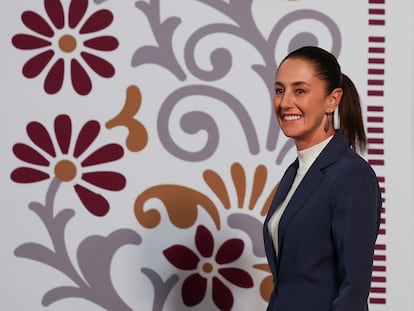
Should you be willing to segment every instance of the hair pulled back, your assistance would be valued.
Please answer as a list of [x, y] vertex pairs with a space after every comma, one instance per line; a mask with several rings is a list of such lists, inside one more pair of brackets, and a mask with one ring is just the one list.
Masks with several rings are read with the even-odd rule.
[[348, 140], [351, 148], [357, 151], [364, 151], [366, 148], [366, 136], [362, 116], [360, 98], [357, 90], [354, 84], [349, 77], [342, 73], [340, 66], [335, 56], [321, 48], [313, 46], [305, 46], [293, 51], [284, 58], [282, 64], [286, 59], [299, 58], [310, 62], [314, 65], [315, 74], [318, 78], [326, 82], [326, 91], [328, 95], [336, 88], [342, 88], [343, 92], [341, 100], [338, 109], [338, 115], [341, 129]]

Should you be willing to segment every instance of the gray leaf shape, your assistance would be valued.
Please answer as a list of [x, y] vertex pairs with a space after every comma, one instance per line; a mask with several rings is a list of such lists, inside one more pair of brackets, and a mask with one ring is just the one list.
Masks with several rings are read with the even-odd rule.
[[55, 254], [54, 252], [53, 252], [48, 248], [44, 246], [37, 243], [25, 243], [16, 248], [15, 252], [14, 252], [17, 257], [23, 257], [29, 259], [30, 259], [44, 263], [48, 265], [53, 265], [52, 263], [52, 259]]
[[111, 263], [115, 253], [122, 246], [130, 244], [138, 245], [142, 242], [142, 238], [135, 231], [128, 229], [119, 229], [106, 237], [95, 235], [85, 238], [78, 247], [77, 256], [80, 269], [87, 284], [78, 284], [79, 287], [64, 286], [53, 289], [46, 293], [43, 300], [45, 306], [64, 298], [79, 297], [88, 300], [102, 307], [107, 310], [122, 311], [128, 311], [132, 310], [122, 299], [118, 294], [113, 286], [110, 274]]
[[134, 5], [144, 13], [147, 17], [158, 45], [156, 46], [144, 46], [137, 49], [132, 58], [131, 65], [137, 67], [143, 64], [151, 63], [163, 66], [175, 75], [181, 81], [185, 80], [186, 76], [178, 62], [174, 54], [172, 41], [173, 35], [176, 29], [181, 23], [181, 19], [177, 17], [169, 17], [161, 23], [160, 16], [160, 5], [159, 1], [151, 1], [148, 3], [143, 1], [139, 1]]
[[142, 241], [141, 237], [134, 231], [129, 229], [120, 229], [113, 232], [107, 237], [96, 235], [90, 236], [84, 239], [79, 246], [77, 254], [79, 266], [86, 280], [90, 286], [97, 288], [112, 288], [112, 285], [110, 277], [110, 265], [116, 251], [122, 246], [129, 244], [139, 245]]

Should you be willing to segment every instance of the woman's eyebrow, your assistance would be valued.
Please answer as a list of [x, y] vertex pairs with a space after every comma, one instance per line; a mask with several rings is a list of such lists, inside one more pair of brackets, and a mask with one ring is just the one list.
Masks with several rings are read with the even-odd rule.
[[[308, 83], [303, 81], [296, 81], [298, 82], [294, 82], [290, 85], [296, 86], [303, 85], [308, 85]], [[278, 81], [277, 80], [274, 84], [274, 86], [284, 86], [284, 84], [282, 82]]]

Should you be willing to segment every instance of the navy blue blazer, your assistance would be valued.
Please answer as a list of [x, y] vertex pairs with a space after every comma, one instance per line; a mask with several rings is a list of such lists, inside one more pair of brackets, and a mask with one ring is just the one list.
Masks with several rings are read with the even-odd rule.
[[274, 246], [268, 228], [268, 221], [286, 196], [293, 182], [298, 164], [297, 158], [288, 168], [281, 181], [270, 208], [264, 224], [264, 241], [267, 258], [274, 278], [274, 287], [267, 310], [272, 311], [363, 311], [368, 310], [367, 298], [369, 293], [372, 271], [374, 247], [379, 227], [382, 203], [380, 190], [375, 173], [366, 161], [352, 150], [342, 132], [338, 130], [334, 136], [314, 162], [299, 185], [287, 206], [279, 223], [278, 234], [279, 249], [277, 259], [274, 250]]

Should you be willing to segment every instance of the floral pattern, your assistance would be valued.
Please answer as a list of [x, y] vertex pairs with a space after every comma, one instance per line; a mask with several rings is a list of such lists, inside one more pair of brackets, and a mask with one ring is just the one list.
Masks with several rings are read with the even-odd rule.
[[[227, 266], [231, 264], [236, 264], [236, 260], [240, 259], [244, 249], [244, 241], [236, 238], [230, 239], [223, 243], [215, 254], [214, 239], [212, 234], [204, 225], [198, 225], [195, 237], [196, 252], [184, 245], [176, 244], [164, 250], [164, 255], [170, 263], [178, 269], [192, 273], [183, 280], [181, 293], [184, 305], [195, 306], [204, 302], [210, 280], [215, 305], [221, 310], [231, 310], [234, 303], [233, 294], [225, 282], [244, 288], [254, 287], [251, 278], [251, 273], [264, 274], [258, 292], [263, 301], [269, 301], [271, 291], [273, 287], [273, 278], [265, 259], [265, 254], [261, 236], [263, 219], [267, 212], [277, 187], [273, 185], [272, 189], [269, 194], [265, 190], [269, 185], [266, 166], [257, 165], [251, 184], [251, 192], [247, 191], [248, 186], [246, 173], [244, 167], [239, 163], [234, 163], [231, 167], [232, 185], [226, 185], [224, 177], [215, 171], [210, 169], [204, 171], [203, 176], [204, 180], [221, 204], [215, 204], [208, 194], [199, 192], [192, 188], [175, 185], [160, 185], [149, 188], [138, 196], [135, 202], [135, 214], [139, 224], [147, 228], [156, 228], [160, 226], [161, 220], [161, 213], [157, 210], [148, 208], [145, 203], [154, 198], [161, 200], [166, 208], [171, 224], [181, 229], [188, 229], [195, 225], [198, 219], [198, 209], [203, 209], [211, 219], [217, 230], [217, 235], [221, 233], [226, 219], [228, 227], [244, 232], [250, 238], [253, 249], [248, 253], [253, 261], [252, 265], [244, 264], [246, 270]], [[155, 291], [160, 291], [162, 286], [157, 279], [151, 277]], [[263, 205], [257, 203], [265, 193], [265, 200]], [[232, 203], [232, 198], [236, 198], [236, 202]], [[258, 211], [259, 217], [255, 215]]]
[[212, 261], [214, 249], [214, 239], [212, 233], [204, 226], [198, 226], [195, 238], [195, 243], [198, 253], [196, 253], [186, 246], [182, 245], [174, 245], [164, 251], [164, 256], [177, 268], [194, 272], [184, 280], [182, 287], [182, 295], [185, 306], [193, 306], [198, 304], [205, 298], [209, 276], [212, 281], [212, 293], [214, 302], [220, 310], [231, 310], [233, 303], [233, 295], [231, 291], [223, 281], [224, 279], [236, 286], [244, 288], [249, 288], [253, 287], [253, 280], [249, 273], [242, 269], [235, 267], [229, 267], [228, 264], [232, 264], [241, 257], [245, 245], [241, 239], [230, 239], [224, 242], [219, 248]]
[[[52, 137], [43, 124], [36, 122], [29, 123], [27, 127], [27, 133], [34, 145], [33, 147], [24, 143], [16, 143], [13, 148], [15, 156], [26, 163], [34, 166], [25, 166], [17, 168], [11, 173], [11, 179], [16, 182], [23, 183], [31, 183], [49, 179], [52, 175], [60, 181], [67, 183], [74, 183], [74, 188], [85, 207], [95, 216], [105, 216], [109, 210], [109, 203], [103, 196], [89, 189], [85, 184], [92, 185], [106, 190], [119, 191], [125, 187], [126, 179], [122, 174], [110, 171], [86, 171], [86, 169], [97, 165], [114, 161], [121, 159], [124, 153], [122, 146], [114, 143], [105, 145], [97, 149], [84, 158], [84, 154], [98, 136], [100, 129], [99, 123], [94, 120], [88, 121], [81, 129], [75, 143], [72, 155], [69, 155], [72, 132], [72, 125], [70, 117], [66, 115], [58, 115], [55, 120], [54, 126], [56, 138], [59, 150], [53, 144]], [[40, 153], [35, 147], [41, 148]], [[79, 178], [79, 182], [75, 181]]]
[[113, 21], [113, 13], [105, 9], [96, 11], [85, 20], [84, 19], [88, 6], [88, 0], [72, 0], [66, 15], [61, 0], [44, 0], [44, 6], [48, 17], [48, 21], [38, 13], [30, 10], [22, 13], [22, 21], [26, 27], [35, 33], [17, 34], [12, 38], [12, 43], [16, 48], [24, 50], [34, 50], [38, 53], [28, 60], [23, 67], [23, 75], [27, 78], [33, 78], [39, 76], [51, 62], [52, 64], [48, 69], [44, 82], [44, 90], [49, 94], [55, 94], [61, 90], [65, 76], [65, 63], [68, 62], [70, 66], [70, 76], [74, 90], [81, 95], [88, 95], [92, 89], [92, 82], [89, 74], [82, 63], [83, 62], [98, 75], [105, 78], [109, 78], [115, 75], [115, 69], [112, 64], [94, 53], [101, 51], [114, 51], [118, 46], [118, 41], [115, 37], [99, 33], [107, 28]]

